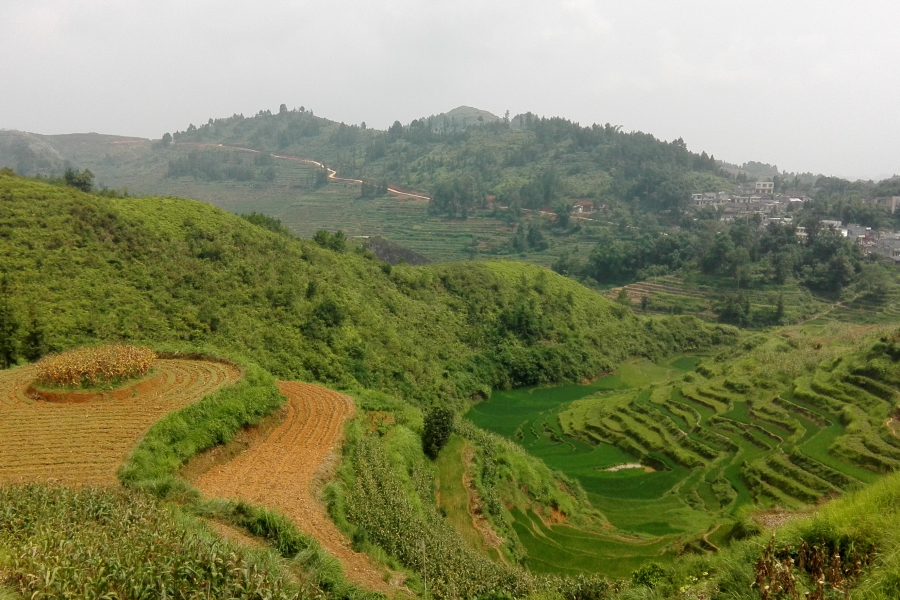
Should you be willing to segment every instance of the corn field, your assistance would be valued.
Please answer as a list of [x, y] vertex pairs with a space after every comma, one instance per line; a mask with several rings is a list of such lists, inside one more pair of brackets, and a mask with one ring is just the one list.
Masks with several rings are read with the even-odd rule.
[[242, 549], [207, 535], [199, 535], [194, 526], [180, 521], [178, 516], [161, 507], [149, 496], [123, 490], [79, 489], [39, 486], [0, 488], [0, 546], [6, 550], [0, 561], [0, 584], [34, 600], [65, 598], [92, 599], [148, 599], [193, 600], [216, 598], [285, 600], [299, 597], [299, 591], [281, 575], [277, 561]]
[[37, 381], [43, 384], [62, 387], [92, 387], [105, 384], [116, 383], [129, 379], [146, 375], [153, 366], [156, 355], [150, 348], [127, 345], [108, 345], [73, 349], [62, 353], [49, 355], [43, 358], [37, 364], [38, 372]]

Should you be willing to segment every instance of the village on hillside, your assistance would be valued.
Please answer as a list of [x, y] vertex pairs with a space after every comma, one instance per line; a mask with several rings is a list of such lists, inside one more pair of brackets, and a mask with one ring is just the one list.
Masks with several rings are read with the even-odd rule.
[[[789, 224], [793, 222], [792, 212], [803, 205], [809, 198], [804, 192], [789, 189], [784, 193], [773, 193], [774, 183], [770, 181], [758, 181], [739, 185], [731, 192], [692, 193], [692, 205], [697, 208], [708, 207], [721, 207], [721, 221], [730, 222], [755, 215], [759, 220], [761, 229], [773, 222]], [[833, 228], [862, 246], [866, 254], [874, 254], [882, 257], [893, 264], [900, 265], [900, 232], [883, 230], [874, 230], [870, 227], [852, 223], [843, 223], [837, 220], [821, 220], [820, 226]], [[887, 207], [893, 215], [900, 205], [900, 196], [886, 196], [863, 200], [868, 203]], [[804, 240], [809, 235], [804, 226], [798, 226], [796, 231], [799, 239]]]
[[[792, 224], [795, 218], [791, 215], [810, 199], [806, 192], [789, 188], [783, 193], [775, 193], [773, 181], [757, 181], [737, 185], [731, 192], [717, 192], [695, 193], [691, 195], [691, 204], [694, 209], [707, 208], [718, 209], [721, 221], [729, 223], [745, 219], [758, 219], [761, 230], [771, 223]], [[847, 238], [853, 239], [863, 248], [865, 253], [877, 255], [894, 265], [900, 266], [900, 231], [880, 230], [854, 223], [843, 223], [837, 220], [820, 220], [820, 226], [833, 228]], [[572, 205], [571, 212], [576, 218], [592, 219], [604, 212], [606, 205], [587, 200], [579, 200]], [[900, 206], [900, 195], [864, 199], [868, 203], [887, 207], [893, 215]], [[809, 236], [805, 226], [796, 226], [797, 241], [804, 241]], [[549, 206], [544, 214], [551, 214]]]

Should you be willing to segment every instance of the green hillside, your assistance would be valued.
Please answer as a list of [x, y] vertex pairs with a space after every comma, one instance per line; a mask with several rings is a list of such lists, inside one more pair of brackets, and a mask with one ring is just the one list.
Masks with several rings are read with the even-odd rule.
[[317, 243], [274, 232], [200, 202], [173, 198], [105, 198], [5, 174], [0, 175], [0, 271], [4, 276], [5, 310], [20, 324], [5, 352], [7, 363], [49, 350], [102, 340], [187, 341], [246, 354], [279, 377], [381, 389], [424, 401], [487, 395], [492, 388], [577, 379], [607, 370], [628, 356], [656, 356], [733, 339], [733, 329], [706, 326], [692, 318], [644, 319], [569, 280], [526, 264], [493, 262], [392, 268], [339, 236], [321, 235]]
[[[261, 111], [253, 117], [214, 118], [175, 134], [173, 143], [94, 134], [47, 136], [18, 132], [0, 132], [0, 163], [26, 175], [61, 174], [67, 165], [94, 172], [99, 186], [126, 188], [145, 195], [172, 195], [195, 198], [238, 213], [257, 211], [278, 217], [297, 234], [309, 237], [316, 229], [343, 230], [350, 236], [380, 236], [395, 240], [434, 261], [457, 261], [473, 256], [507, 256], [548, 267], [564, 251], [587, 250], [597, 242], [592, 220], [583, 220], [584, 232], [562, 231], [536, 210], [545, 208], [565, 214], [574, 202], [588, 199], [609, 209], [596, 224], [670, 211], [686, 202], [691, 192], [726, 189], [729, 185], [710, 156], [690, 152], [680, 140], [668, 144], [642, 132], [624, 132], [611, 124], [584, 127], [562, 118], [542, 118], [529, 114], [500, 119], [476, 108], [460, 107], [445, 113], [392, 126], [384, 131], [326, 120], [307, 110]], [[316, 166], [284, 158], [270, 158], [269, 153], [324, 161], [342, 177], [364, 179], [370, 185], [363, 191], [358, 184], [324, 181]], [[434, 197], [434, 201], [380, 194], [379, 188], [386, 184]], [[534, 239], [523, 245], [514, 234], [524, 233], [532, 219], [534, 228], [543, 229], [544, 242]]]
[[[103, 340], [190, 346], [249, 358], [279, 377], [322, 382], [354, 393], [360, 413], [348, 426], [342, 460], [324, 494], [331, 516], [359, 549], [408, 574], [410, 590], [422, 594], [427, 573], [430, 597], [635, 598], [760, 597], [752, 581], [788, 585], [772, 573], [790, 572], [795, 589], [814, 591], [822, 570], [798, 557], [830, 560], [826, 586], [834, 598], [853, 586], [861, 597], [890, 598], [895, 582], [896, 539], [886, 518], [852, 522], [849, 508], [896, 502], [895, 477], [877, 481], [900, 466], [897, 420], [899, 340], [891, 327], [824, 322], [750, 336], [691, 317], [645, 317], [546, 269], [513, 261], [393, 267], [340, 234], [321, 232], [312, 240], [295, 238], [274, 220], [257, 214], [244, 219], [203, 203], [178, 198], [101, 196], [0, 171], [0, 357], [6, 365], [31, 360], [46, 352]], [[181, 540], [197, 527], [187, 514], [211, 515], [270, 540], [284, 558], [298, 561], [285, 569], [275, 556], [228, 555], [236, 569], [260, 564], [259, 590], [291, 590], [291, 572], [307, 577], [321, 555], [309, 538], [297, 538], [285, 521], [242, 505], [202, 503], [177, 476], [177, 467], [196, 452], [223, 441], [277, 403], [273, 381], [260, 369], [245, 381], [154, 425], [120, 473], [126, 484], [177, 501], [176, 524], [143, 496], [75, 495], [25, 488], [7, 492], [9, 510], [0, 514], [6, 548], [0, 549], [0, 577], [28, 589], [52, 589], [52, 580], [33, 586], [25, 573], [51, 573], [49, 553], [28, 555], [29, 544], [59, 545], [65, 533], [32, 527], [18, 515], [31, 513], [75, 531], [79, 512], [108, 504], [112, 513], [132, 511], [164, 524], [166, 539]], [[876, 483], [817, 518], [778, 534], [785, 544], [765, 549], [765, 540], [738, 541], [755, 533], [754, 509], [811, 509], [812, 504]], [[435, 405], [470, 409], [472, 398], [487, 399], [453, 425], [454, 437], [435, 463], [422, 452], [423, 421]], [[478, 495], [484, 520], [501, 538], [490, 548], [470, 530], [466, 497]], [[196, 545], [168, 545], [165, 557], [217, 552], [215, 542], [204, 536]], [[351, 597], [339, 576], [323, 575], [316, 589], [334, 597]], [[116, 587], [129, 564], [151, 574], [169, 567], [142, 565], [138, 549], [116, 566]], [[79, 528], [79, 552], [95, 553], [89, 534]], [[573, 383], [615, 370], [589, 385], [546, 387], [553, 383]], [[168, 571], [162, 587], [195, 580]], [[83, 585], [76, 570], [66, 570], [67, 590]], [[605, 470], [636, 460], [653, 469]], [[124, 528], [136, 548], [143, 548], [139, 530]], [[220, 582], [224, 591], [244, 584], [238, 576]], [[32, 506], [35, 497], [47, 500], [40, 510]], [[585, 574], [615, 577], [617, 584]], [[108, 536], [124, 535], [111, 524]], [[495, 392], [535, 384], [543, 387]]]

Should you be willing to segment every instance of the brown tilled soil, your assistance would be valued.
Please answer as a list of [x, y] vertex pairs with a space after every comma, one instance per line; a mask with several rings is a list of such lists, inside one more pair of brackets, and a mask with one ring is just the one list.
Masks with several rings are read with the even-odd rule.
[[296, 382], [278, 382], [281, 391], [287, 398], [284, 421], [265, 436], [261, 436], [244, 452], [225, 464], [214, 466], [193, 482], [205, 495], [246, 501], [283, 513], [292, 519], [302, 531], [316, 538], [324, 548], [342, 562], [348, 579], [361, 586], [393, 595], [404, 588], [385, 581], [385, 574], [371, 562], [367, 556], [352, 550], [350, 544], [328, 517], [324, 507], [318, 503], [312, 489], [318, 471], [340, 439], [343, 422], [355, 413], [351, 401], [344, 396], [318, 386]]
[[106, 392], [90, 398], [79, 397], [76, 403], [66, 396], [55, 402], [31, 398], [35, 391], [30, 388], [37, 372], [33, 365], [0, 372], [0, 484], [50, 482], [71, 485], [117, 485], [116, 471], [128, 452], [142, 435], [162, 416], [198, 400], [205, 395], [239, 379], [241, 374], [238, 368], [226, 364], [187, 360], [161, 360], [156, 361], [156, 373], [151, 378], [113, 392]]

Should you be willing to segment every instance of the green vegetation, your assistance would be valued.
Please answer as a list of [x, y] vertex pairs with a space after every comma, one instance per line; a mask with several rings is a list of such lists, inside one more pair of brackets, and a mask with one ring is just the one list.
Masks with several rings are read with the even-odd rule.
[[[899, 442], [888, 419], [897, 406], [895, 355], [895, 333], [873, 344], [861, 331], [847, 326], [832, 325], [827, 328], [785, 330], [776, 335], [756, 335], [738, 348], [701, 361], [691, 374], [671, 368], [691, 364], [673, 362], [668, 373], [650, 365], [623, 365], [619, 372], [579, 391], [576, 386], [508, 392], [471, 409], [471, 419], [523, 444], [530, 451], [581, 483], [593, 504], [616, 527], [670, 542], [663, 546], [710, 548], [710, 537], [724, 540], [735, 515], [747, 504], [796, 508], [858, 487], [897, 467]], [[571, 569], [570, 545], [558, 544], [557, 548], [537, 548], [561, 569]], [[603, 469], [637, 462], [652, 468], [652, 473], [635, 467], [612, 472]], [[590, 546], [598, 553], [604, 546], [600, 539]]]
[[[12, 166], [21, 174], [60, 172], [59, 156], [92, 170], [108, 186], [125, 186], [144, 194], [185, 196], [208, 201], [233, 212], [261, 211], [277, 217], [301, 235], [310, 236], [316, 229], [346, 229], [349, 235], [379, 235], [392, 239], [433, 260], [459, 260], [474, 255], [517, 255], [524, 250], [529, 260], [548, 266], [560, 251], [533, 240], [525, 249], [517, 245], [515, 231], [533, 230], [546, 238], [557, 238], [559, 228], [536, 218], [529, 229], [530, 211], [549, 208], [568, 221], [568, 211], [574, 201], [589, 198], [610, 207], [609, 222], [632, 218], [634, 213], [667, 211], [685, 204], [691, 191], [725, 190], [729, 183], [710, 156], [688, 152], [681, 139], [668, 144], [640, 132], [626, 133], [611, 125], [584, 127], [561, 118], [546, 119], [527, 114], [508, 119], [470, 119], [454, 114], [415, 120], [407, 126], [397, 123], [387, 132], [331, 122], [302, 109], [274, 114], [265, 110], [250, 119], [237, 115], [175, 133], [171, 144], [105, 136], [35, 136], [28, 134], [0, 135], [0, 165]], [[337, 169], [339, 176], [365, 180], [364, 189], [352, 184], [328, 182], [319, 167], [272, 155], [306, 157]], [[381, 195], [388, 185], [435, 195], [435, 202]], [[556, 240], [569, 252], [592, 238], [567, 232]], [[445, 216], [478, 218], [454, 222]]]
[[[422, 444], [423, 418], [421, 411], [393, 398], [372, 391], [355, 392], [357, 404], [370, 415], [350, 422], [338, 477], [324, 490], [332, 517], [353, 541], [355, 547], [411, 574], [406, 585], [423, 594], [427, 579], [428, 595], [441, 598], [505, 594], [519, 597], [548, 592], [578, 599], [597, 598], [615, 587], [601, 577], [580, 577], [536, 576], [516, 564], [524, 557], [513, 526], [513, 518], [503, 502], [508, 500], [539, 506], [587, 507], [574, 484], [562, 478], [570, 487], [560, 487], [558, 475], [514, 444], [464, 423], [459, 423], [457, 437], [442, 450], [436, 464], [425, 455]], [[471, 474], [486, 513], [504, 545], [497, 554], [470, 546], [451, 521], [469, 517], [465, 490], [457, 490], [456, 506], [462, 510], [448, 520], [440, 513], [453, 505], [436, 503], [436, 477], [443, 473], [461, 474], [459, 469], [443, 464], [450, 457], [462, 458], [458, 448], [468, 443], [477, 450]], [[469, 524], [467, 536], [478, 535]], [[491, 561], [486, 554], [499, 557], [499, 562]], [[382, 418], [387, 412], [393, 417], [389, 420]]]
[[[897, 468], [900, 445], [891, 421], [898, 401], [896, 332], [873, 342], [873, 330], [833, 323], [752, 336], [738, 346], [702, 360], [682, 358], [659, 367], [649, 362], [630, 362], [590, 385], [526, 389], [495, 393], [489, 402], [474, 405], [466, 417], [518, 443], [547, 464], [579, 482], [592, 505], [615, 529], [600, 535], [579, 531], [580, 547], [566, 538], [575, 534], [571, 526], [549, 525], [522, 512], [515, 515], [517, 532], [535, 569], [557, 572], [601, 572], [618, 577], [647, 559], [672, 559], [677, 552], [710, 550], [741, 534], [731, 528], [746, 506], [798, 508], [860, 487]], [[613, 552], [607, 549], [625, 536], [633, 540]], [[608, 552], [625, 562], [596, 560]], [[580, 561], [573, 548], [595, 558]]]
[[[162, 354], [253, 356], [260, 366], [240, 358], [244, 380], [157, 422], [119, 471], [130, 492], [86, 499], [87, 506], [111, 502], [176, 520], [172, 535], [183, 542], [195, 515], [242, 528], [268, 541], [285, 562], [260, 557], [259, 584], [309, 596], [358, 597], [364, 593], [348, 585], [335, 562], [283, 517], [243, 503], [204, 501], [174, 474], [195, 453], [227, 441], [242, 427], [253, 424], [282, 403], [271, 375], [324, 382], [354, 393], [360, 413], [349, 425], [337, 476], [324, 490], [332, 517], [358, 549], [407, 574], [409, 589], [435, 598], [501, 596], [580, 599], [697, 596], [754, 597], [756, 579], [783, 586], [770, 572], [788, 572], [786, 558], [840, 559], [840, 576], [798, 565], [794, 589], [813, 592], [821, 575], [833, 596], [851, 582], [863, 597], [891, 597], [894, 539], [884, 521], [851, 523], [848, 509], [823, 516], [816, 526], [788, 530], [782, 546], [739, 541], [754, 532], [754, 509], [802, 508], [875, 482], [900, 465], [895, 416], [900, 382], [900, 337], [885, 328], [840, 323], [857, 310], [885, 319], [894, 292], [861, 285], [868, 265], [861, 264], [850, 295], [834, 305], [810, 298], [800, 288], [782, 304], [785, 319], [818, 317], [802, 326], [752, 334], [686, 316], [637, 316], [627, 292], [617, 304], [545, 269], [509, 262], [390, 267], [343, 234], [321, 230], [312, 241], [294, 238], [277, 219], [254, 213], [240, 218], [203, 204], [169, 198], [115, 198], [84, 193], [73, 187], [24, 179], [5, 172], [0, 175], [0, 326], [8, 364], [32, 359], [37, 337], [48, 351], [96, 341], [142, 341]], [[30, 594], [49, 580], [28, 578], [29, 573], [52, 573], [50, 554], [27, 554], [36, 535], [45, 548], [58, 548], [74, 526], [61, 525], [58, 532], [33, 529], [13, 540], [0, 537], [0, 583]], [[176, 545], [145, 571], [206, 551], [202, 537], [196, 546]], [[64, 523], [83, 501], [48, 501], [48, 522]], [[427, 419], [441, 408], [466, 409], [471, 398], [491, 398], [473, 406], [466, 419]], [[850, 496], [858, 503], [887, 502], [894, 490], [879, 486], [876, 496]], [[0, 531], [22, 520], [0, 511]], [[858, 309], [870, 291], [889, 299]], [[66, 585], [83, 586], [87, 580], [67, 572]], [[247, 565], [241, 554], [232, 554], [227, 565]], [[42, 487], [9, 494], [52, 494]], [[140, 494], [150, 491], [166, 505]]]
[[422, 439], [423, 447], [426, 454], [432, 459], [436, 459], [438, 454], [448, 441], [453, 430], [454, 412], [442, 407], [434, 407], [425, 415]]
[[[151, 491], [162, 497], [187, 489], [183, 481], [175, 477], [177, 470], [189, 459], [202, 451], [229, 441], [241, 427], [254, 425], [284, 402], [272, 376], [256, 365], [242, 360], [244, 375], [240, 382], [204, 397], [201, 401], [165, 416], [150, 429], [119, 470], [119, 477], [126, 485]], [[180, 356], [180, 352], [165, 352], [162, 356]], [[190, 356], [204, 356], [204, 353], [190, 352]]]
[[766, 532], [758, 537], [738, 542], [718, 553], [702, 556], [689, 556], [669, 566], [644, 567], [635, 573], [630, 589], [610, 596], [618, 600], [637, 598], [728, 598], [740, 600], [817, 598], [822, 599], [887, 600], [896, 598], [900, 590], [897, 575], [898, 537], [896, 524], [900, 495], [900, 475], [891, 475], [864, 489], [851, 493], [820, 508], [813, 516], [796, 520], [773, 532]]
[[134, 492], [30, 486], [0, 488], [0, 583], [28, 598], [142, 599], [157, 598], [189, 599], [210, 597], [251, 599], [260, 598], [285, 599], [297, 597], [301, 590], [297, 583], [283, 573], [277, 557], [268, 552], [250, 551], [225, 542], [175, 509], [162, 506], [151, 496]]
[[[295, 239], [193, 201], [164, 198], [104, 198], [5, 174], [0, 174], [0, 270], [8, 277], [8, 309], [20, 318], [32, 310], [50, 351], [102, 340], [160, 343], [189, 341], [250, 355], [263, 367], [279, 377], [387, 390], [424, 403], [436, 398], [461, 400], [500, 387], [578, 379], [609, 369], [630, 355], [662, 356], [675, 351], [733, 340], [732, 329], [705, 326], [690, 318], [642, 319], [571, 281], [538, 268], [514, 263], [396, 267], [388, 274], [371, 253], [351, 244], [341, 253], [342, 236], [323, 233], [317, 242]], [[15, 359], [22, 357], [29, 330], [19, 326], [12, 338]]]

